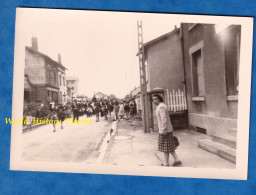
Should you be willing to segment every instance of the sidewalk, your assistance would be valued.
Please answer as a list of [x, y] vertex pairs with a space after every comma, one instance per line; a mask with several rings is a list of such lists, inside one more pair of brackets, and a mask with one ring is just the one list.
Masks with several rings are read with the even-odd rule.
[[[141, 122], [137, 118], [132, 120], [122, 120], [118, 122], [117, 129], [116, 133], [112, 141], [110, 151], [105, 161], [107, 164], [120, 165], [128, 165], [151, 166], [160, 166], [163, 160], [163, 153], [158, 151], [158, 133], [153, 132], [149, 133], [143, 133], [142, 128]], [[181, 165], [184, 167], [215, 168], [234, 169], [236, 165], [234, 164], [206, 151], [202, 149], [197, 146], [197, 141], [203, 139], [207, 138], [208, 136], [194, 131], [188, 130], [175, 130], [174, 135], [179, 138], [180, 146], [177, 148], [176, 152], [183, 164]], [[170, 164], [173, 164], [173, 159], [170, 155]]]

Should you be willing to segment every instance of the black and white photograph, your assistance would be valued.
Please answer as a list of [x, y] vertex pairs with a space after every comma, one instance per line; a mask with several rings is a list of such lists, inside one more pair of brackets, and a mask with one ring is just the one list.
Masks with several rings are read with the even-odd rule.
[[229, 179], [247, 179], [251, 77], [252, 51], [253, 19], [249, 17], [167, 14], [153, 13], [98, 11], [26, 8], [17, 8], [16, 13], [14, 69], [12, 118], [6, 119], [6, 124], [12, 124], [10, 170], [62, 172], [177, 177]]

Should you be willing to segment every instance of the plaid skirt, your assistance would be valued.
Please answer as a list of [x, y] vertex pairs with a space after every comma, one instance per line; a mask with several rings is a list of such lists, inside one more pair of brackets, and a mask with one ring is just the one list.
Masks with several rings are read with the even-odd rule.
[[172, 152], [176, 149], [175, 142], [173, 136], [173, 132], [170, 132], [166, 134], [165, 135], [160, 133], [158, 139], [158, 150], [162, 152]]

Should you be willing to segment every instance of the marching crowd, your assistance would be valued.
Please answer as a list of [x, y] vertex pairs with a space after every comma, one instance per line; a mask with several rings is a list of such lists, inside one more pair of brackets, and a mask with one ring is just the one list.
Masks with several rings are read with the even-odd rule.
[[[80, 116], [86, 115], [88, 119], [88, 117], [95, 115], [96, 119], [96, 122], [99, 122], [101, 116], [106, 120], [110, 119], [108, 118], [113, 118], [113, 120], [124, 119], [129, 119], [137, 114], [137, 106], [134, 100], [127, 101], [109, 100], [99, 100], [90, 101], [82, 102], [77, 102], [75, 99], [73, 103], [68, 103], [64, 105], [61, 104], [57, 105], [53, 103], [49, 103], [48, 105], [41, 105], [40, 108], [33, 112], [31, 109], [24, 109], [24, 118], [26, 118], [28, 122], [28, 128], [32, 128], [32, 122], [34, 118], [45, 119], [55, 120], [59, 120], [61, 124], [61, 129], [63, 129], [63, 122], [68, 118], [73, 118], [73, 121], [78, 120]], [[54, 123], [53, 124], [54, 130], [52, 131], [56, 132], [56, 127]]]

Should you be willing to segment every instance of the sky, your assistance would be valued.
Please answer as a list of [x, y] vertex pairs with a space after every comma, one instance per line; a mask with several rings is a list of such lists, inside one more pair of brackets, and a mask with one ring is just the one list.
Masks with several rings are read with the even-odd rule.
[[138, 50], [137, 21], [142, 21], [143, 27], [143, 38], [144, 43], [149, 41], [173, 30], [175, 25], [179, 26], [179, 21], [173, 20], [167, 14], [153, 14], [131, 13], [92, 11], [56, 10], [52, 9], [18, 9], [16, 19], [16, 35], [15, 39], [24, 46], [31, 46], [31, 37], [37, 37], [38, 43], [38, 50], [47, 55], [57, 62], [59, 53], [61, 54], [62, 64], [67, 68], [66, 75], [79, 77], [79, 94], [83, 94], [92, 97], [94, 93], [101, 92], [108, 95], [113, 94], [120, 98], [122, 98], [132, 90], [139, 85], [139, 61], [136, 55]]

